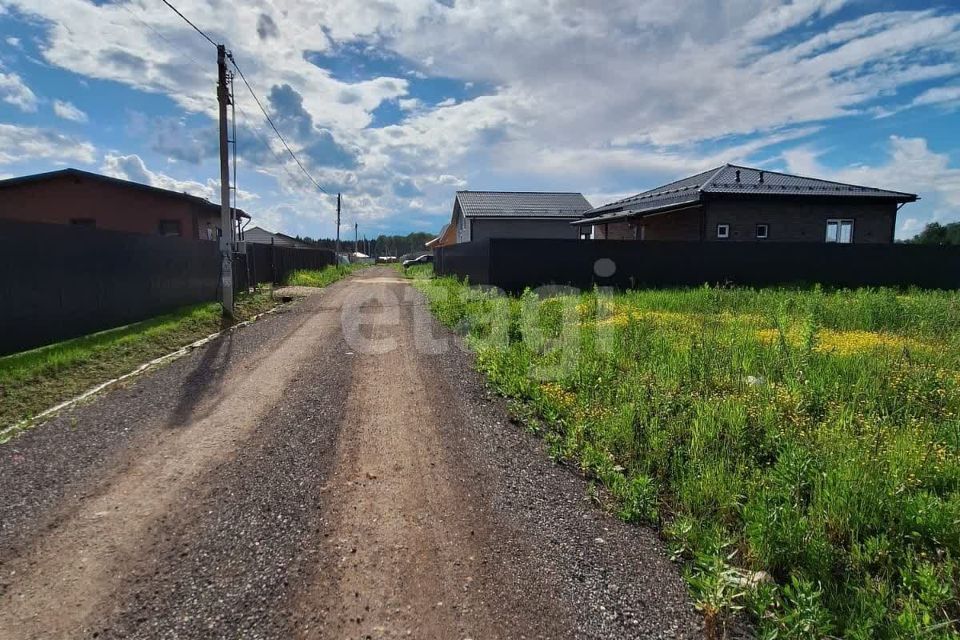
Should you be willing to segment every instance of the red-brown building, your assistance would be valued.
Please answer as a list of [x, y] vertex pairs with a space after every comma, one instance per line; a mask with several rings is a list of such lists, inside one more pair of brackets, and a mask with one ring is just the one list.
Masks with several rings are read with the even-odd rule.
[[[66, 169], [52, 172], [26, 176], [0, 181], [0, 219], [28, 222], [73, 225], [118, 231], [210, 240], [215, 240], [219, 234], [221, 215], [220, 205], [199, 197], [75, 169]], [[248, 220], [250, 216], [238, 209], [235, 215], [241, 220]]]
[[588, 211], [574, 224], [583, 230], [582, 237], [617, 240], [720, 242], [770, 242], [893, 243], [897, 213], [902, 205], [919, 199], [913, 194], [811, 178], [728, 164]]

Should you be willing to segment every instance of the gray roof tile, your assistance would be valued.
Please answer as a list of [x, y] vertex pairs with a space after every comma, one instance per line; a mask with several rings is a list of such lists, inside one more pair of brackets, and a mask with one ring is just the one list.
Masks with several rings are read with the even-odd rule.
[[457, 197], [464, 215], [468, 217], [579, 217], [592, 208], [581, 193], [523, 192], [457, 191]]
[[[607, 204], [588, 211], [585, 215], [591, 218], [614, 219], [701, 201], [702, 193], [727, 194], [743, 194], [876, 197], [908, 202], [916, 200], [917, 196], [913, 194], [811, 178], [728, 164], [644, 192], [631, 197]], [[739, 171], [739, 183], [736, 177]]]

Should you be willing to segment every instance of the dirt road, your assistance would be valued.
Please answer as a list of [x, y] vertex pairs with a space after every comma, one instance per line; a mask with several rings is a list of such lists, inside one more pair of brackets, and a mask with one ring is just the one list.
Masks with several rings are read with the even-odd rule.
[[390, 269], [375, 268], [348, 279], [29, 432], [0, 450], [0, 638], [289, 638], [540, 638], [699, 637], [701, 623], [654, 533], [617, 522], [587, 502], [583, 480], [548, 461], [540, 442], [508, 422], [503, 404], [489, 395], [458, 340], [433, 322], [419, 295]]

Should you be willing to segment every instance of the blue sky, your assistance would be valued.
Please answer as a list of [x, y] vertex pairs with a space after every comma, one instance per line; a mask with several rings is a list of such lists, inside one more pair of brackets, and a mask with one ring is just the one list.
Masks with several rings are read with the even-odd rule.
[[[909, 0], [636, 0], [530, 2], [523, 0], [400, 0], [371, 3], [324, 0], [180, 0], [174, 4], [216, 40], [225, 42], [300, 159], [328, 192], [344, 191], [344, 231], [358, 222], [365, 235], [438, 230], [448, 219], [456, 189], [570, 190], [583, 192], [595, 205], [730, 161], [918, 193], [923, 199], [901, 210], [897, 235], [908, 238], [930, 221], [960, 221], [960, 5]], [[0, 0], [0, 175], [10, 176], [74, 166], [217, 199], [215, 49], [158, 0]], [[281, 147], [250, 96], [238, 85], [239, 199], [258, 224], [289, 234], [333, 235], [335, 198], [317, 192]]]

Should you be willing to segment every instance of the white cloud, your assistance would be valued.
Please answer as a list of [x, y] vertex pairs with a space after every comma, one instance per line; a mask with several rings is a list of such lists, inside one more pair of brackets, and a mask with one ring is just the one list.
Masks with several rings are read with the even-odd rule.
[[16, 107], [22, 111], [31, 113], [37, 111], [38, 100], [35, 94], [24, 82], [18, 74], [4, 72], [0, 66], [0, 97], [3, 101]]
[[[219, 202], [220, 184], [218, 180], [209, 179], [204, 183], [191, 180], [181, 180], [157, 171], [150, 170], [139, 156], [135, 154], [125, 155], [113, 153], [108, 153], [104, 155], [100, 171], [107, 175], [160, 188], [192, 195], [208, 199], [212, 202]], [[259, 195], [242, 190], [238, 191], [239, 206], [243, 207], [259, 199]]]
[[[960, 71], [960, 14], [946, 10], [881, 12], [850, 18], [846, 10], [869, 11], [871, 6], [854, 0], [741, 0], [732, 3], [697, 0], [555, 0], [544, 4], [511, 0], [459, 0], [450, 6], [433, 0], [374, 2], [239, 0], [233, 3], [181, 0], [177, 6], [215, 39], [229, 41], [243, 69], [263, 99], [274, 86], [288, 84], [299, 92], [316, 129], [328, 130], [337, 142], [358, 153], [352, 168], [310, 167], [322, 183], [346, 190], [363, 219], [376, 222], [414, 206], [446, 216], [453, 186], [426, 176], [456, 175], [464, 183], [489, 175], [537, 180], [602, 194], [619, 190], [627, 177], [641, 184], [733, 160], [747, 160], [771, 146], [812, 134], [826, 120], [880, 112], [877, 106], [918, 82], [955, 77]], [[123, 5], [82, 0], [1, 0], [47, 25], [42, 51], [45, 61], [85, 76], [119, 81], [141, 90], [165, 94], [187, 111], [215, 116], [213, 48], [160, 3], [132, 0]], [[333, 55], [343, 46], [405, 62], [395, 75], [344, 80], [308, 62], [313, 53]], [[291, 207], [275, 215], [328, 216], [326, 208], [297, 207], [304, 188], [268, 153], [255, 168], [277, 178]], [[484, 94], [474, 99], [450, 98], [432, 106], [412, 89], [427, 75], [454, 78]], [[394, 126], [369, 130], [374, 110], [386, 101], [396, 101], [402, 120]], [[258, 108], [237, 83], [241, 123], [263, 128]], [[392, 185], [412, 178], [424, 192], [414, 199], [396, 196]], [[946, 105], [957, 99], [945, 88], [922, 93], [916, 100]], [[299, 152], [307, 142], [287, 130], [291, 144]]]
[[947, 86], [931, 88], [918, 96], [911, 102], [911, 106], [936, 105], [955, 104], [960, 103], [960, 85], [955, 85], [951, 86]]
[[68, 101], [55, 100], [53, 104], [54, 113], [60, 118], [79, 123], [85, 123], [89, 120], [87, 114]]
[[0, 164], [8, 164], [25, 160], [48, 160], [58, 162], [76, 162], [88, 164], [95, 161], [95, 147], [88, 142], [50, 130], [33, 127], [24, 127], [0, 123]]

